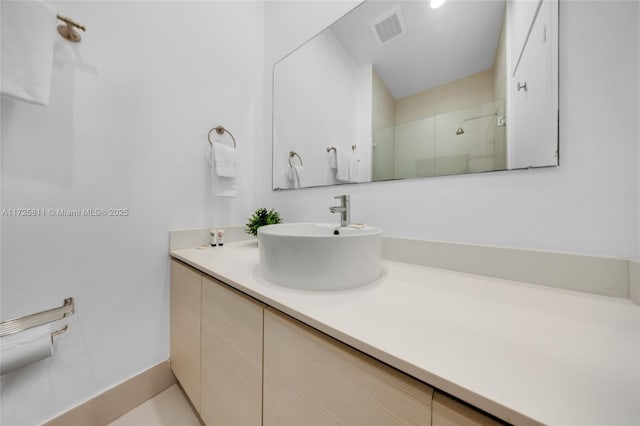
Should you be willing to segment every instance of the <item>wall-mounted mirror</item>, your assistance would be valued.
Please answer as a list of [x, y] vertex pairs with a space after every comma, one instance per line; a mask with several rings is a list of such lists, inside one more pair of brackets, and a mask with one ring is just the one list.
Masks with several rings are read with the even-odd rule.
[[551, 166], [558, 166], [558, 2], [550, 0], [448, 0], [435, 9], [430, 1], [377, 1], [367, 0], [274, 65], [273, 94], [273, 189], [285, 189], [362, 182]]

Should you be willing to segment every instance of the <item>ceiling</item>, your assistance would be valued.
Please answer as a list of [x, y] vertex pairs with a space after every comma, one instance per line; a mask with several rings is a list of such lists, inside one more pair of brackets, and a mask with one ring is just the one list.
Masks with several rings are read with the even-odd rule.
[[[370, 0], [363, 3], [329, 27], [357, 62], [363, 64], [372, 63], [376, 71], [385, 83], [394, 98], [399, 99], [448, 82], [457, 80], [492, 67], [504, 17], [505, 0], [450, 0], [438, 9], [430, 9], [430, 1], [376, 1]], [[369, 22], [398, 5], [401, 7], [408, 33], [381, 46], [374, 40]]]

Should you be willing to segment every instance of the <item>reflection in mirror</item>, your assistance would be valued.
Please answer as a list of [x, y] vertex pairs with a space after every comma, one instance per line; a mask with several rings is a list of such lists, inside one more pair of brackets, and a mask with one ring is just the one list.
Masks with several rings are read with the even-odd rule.
[[[273, 189], [280, 189], [491, 171], [532, 167], [554, 166], [558, 164], [557, 115], [557, 0], [525, 0], [449, 1], [433, 10], [428, 1], [369, 1], [363, 3], [283, 59], [274, 66], [273, 111]], [[306, 160], [291, 171], [289, 152], [295, 152]]]

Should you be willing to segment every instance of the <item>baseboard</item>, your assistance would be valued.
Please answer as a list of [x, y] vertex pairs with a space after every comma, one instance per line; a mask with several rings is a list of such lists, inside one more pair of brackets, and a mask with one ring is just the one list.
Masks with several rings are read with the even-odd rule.
[[60, 415], [44, 423], [44, 426], [90, 425], [95, 426], [106, 425], [175, 384], [176, 379], [171, 370], [169, 360], [167, 360], [117, 385]]

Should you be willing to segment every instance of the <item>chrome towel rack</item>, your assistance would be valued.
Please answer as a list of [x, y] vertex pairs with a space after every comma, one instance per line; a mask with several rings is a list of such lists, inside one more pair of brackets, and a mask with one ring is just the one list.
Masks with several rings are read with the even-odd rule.
[[[327, 147], [326, 150], [328, 153], [332, 151], [335, 151], [337, 154], [337, 149], [335, 147], [331, 146], [329, 147]], [[351, 146], [352, 151], [355, 151], [357, 147], [356, 143]]]
[[230, 131], [222, 126], [217, 126], [213, 128], [208, 132], [208, 140], [210, 144], [211, 144], [215, 143], [211, 140], [211, 133], [214, 131], [220, 135], [224, 135], [226, 132], [230, 136], [233, 142], [233, 147], [236, 148], [236, 141], [234, 137]]
[[299, 159], [301, 167], [302, 165], [303, 167], [303, 161], [300, 155], [294, 151], [290, 151], [289, 155], [289, 159], [288, 159], [290, 167], [293, 167], [292, 161], [291, 161], [293, 157], [297, 157]]
[[58, 14], [56, 19], [63, 21], [66, 25], [59, 25], [57, 28], [58, 33], [65, 39], [69, 41], [76, 42], [81, 41], [81, 37], [75, 29], [79, 29], [84, 32], [86, 31], [86, 27], [78, 23], [67, 17]]
[[[62, 306], [17, 318], [4, 321], [0, 323], [0, 337], [20, 332], [35, 327], [60, 320], [75, 313], [75, 306], [73, 298], [66, 298]], [[59, 334], [67, 330], [67, 326], [66, 326], [60, 330], [53, 332], [51, 336]]]

